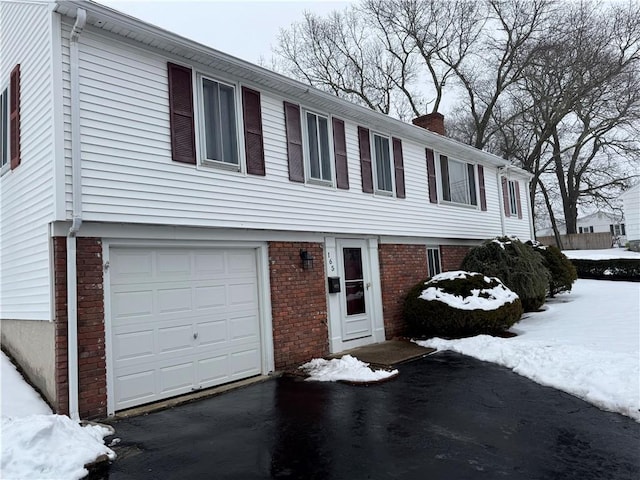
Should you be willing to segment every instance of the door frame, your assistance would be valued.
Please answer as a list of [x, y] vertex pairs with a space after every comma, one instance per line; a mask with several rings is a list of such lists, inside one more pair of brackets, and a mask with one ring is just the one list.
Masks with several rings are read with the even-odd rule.
[[107, 415], [112, 417], [115, 413], [113, 354], [111, 316], [111, 295], [109, 263], [110, 253], [110, 248], [176, 248], [199, 249], [254, 249], [256, 261], [258, 290], [259, 323], [261, 342], [261, 374], [265, 375], [275, 370], [271, 308], [271, 291], [270, 287], [268, 245], [264, 242], [256, 242], [240, 241], [236, 242], [222, 241], [175, 241], [124, 239], [108, 239], [102, 238], [103, 278], [103, 289], [104, 293], [103, 304], [104, 311], [106, 378]]
[[[385, 338], [378, 250], [378, 238], [362, 237], [325, 237], [325, 264], [328, 277], [340, 277], [341, 293], [327, 293], [329, 340], [330, 353], [338, 353], [353, 348], [365, 345], [383, 342]], [[344, 309], [342, 302], [344, 291], [344, 274], [342, 270], [341, 247], [351, 245], [363, 247], [363, 270], [368, 273], [371, 286], [367, 293], [369, 301], [369, 314], [372, 335], [352, 340], [344, 340], [342, 334], [342, 321]]]

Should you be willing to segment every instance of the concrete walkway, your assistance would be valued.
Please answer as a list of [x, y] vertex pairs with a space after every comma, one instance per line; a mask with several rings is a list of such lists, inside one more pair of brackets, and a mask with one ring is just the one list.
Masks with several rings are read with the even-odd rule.
[[303, 479], [524, 479], [637, 480], [640, 476], [640, 424], [620, 415], [604, 412], [574, 397], [534, 383], [499, 366], [446, 351], [400, 365], [400, 374], [394, 381], [366, 387], [332, 383], [305, 382], [299, 378], [283, 377], [156, 413], [112, 422], [121, 441], [115, 449], [119, 457], [102, 479], [257, 479], [280, 478]]

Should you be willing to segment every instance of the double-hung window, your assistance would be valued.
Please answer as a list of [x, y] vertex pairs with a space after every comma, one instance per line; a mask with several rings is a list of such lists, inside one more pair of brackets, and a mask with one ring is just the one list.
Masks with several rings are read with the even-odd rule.
[[390, 151], [390, 138], [373, 133], [373, 158], [375, 166], [376, 192], [393, 193], [393, 186], [391, 158]]
[[307, 174], [309, 180], [330, 183], [332, 182], [331, 159], [329, 132], [329, 121], [327, 117], [306, 111], [305, 114], [305, 122], [307, 146]]
[[236, 109], [236, 92], [233, 86], [203, 77], [201, 81], [203, 105], [203, 114], [204, 160], [239, 167], [238, 139]]
[[475, 165], [450, 159], [445, 156], [441, 156], [440, 160], [443, 200], [461, 204], [472, 205], [477, 205], [475, 174]]
[[429, 276], [432, 277], [440, 273], [441, 273], [440, 251], [438, 247], [427, 247], [428, 272]]
[[8, 89], [4, 89], [0, 95], [0, 169], [4, 168], [8, 163], [9, 154], [8, 145], [8, 137], [9, 139], [8, 130]]
[[509, 206], [511, 215], [518, 215], [518, 208], [517, 195], [518, 193], [515, 181], [509, 180], [508, 184]]

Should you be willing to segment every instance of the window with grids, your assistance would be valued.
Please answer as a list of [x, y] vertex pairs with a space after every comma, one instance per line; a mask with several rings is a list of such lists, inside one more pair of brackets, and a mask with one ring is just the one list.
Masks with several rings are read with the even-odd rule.
[[518, 215], [518, 211], [517, 192], [516, 181], [508, 181], [509, 203], [510, 211], [511, 215]]
[[306, 112], [305, 116], [306, 120], [307, 160], [308, 174], [309, 179], [325, 182], [332, 182], [331, 159], [329, 133], [329, 122], [327, 117], [310, 112]]
[[237, 122], [236, 115], [236, 93], [234, 87], [223, 83], [202, 77], [203, 116], [204, 158], [209, 161], [220, 162], [224, 164], [239, 166]]
[[393, 189], [392, 170], [389, 138], [373, 133], [373, 160], [375, 165], [376, 191], [392, 193]]

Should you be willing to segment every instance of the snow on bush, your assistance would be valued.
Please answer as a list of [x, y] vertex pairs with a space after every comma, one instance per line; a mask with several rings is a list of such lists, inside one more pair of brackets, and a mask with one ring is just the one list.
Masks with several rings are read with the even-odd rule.
[[408, 292], [404, 306], [404, 317], [413, 335], [454, 337], [474, 335], [481, 333], [497, 333], [505, 330], [518, 321], [523, 311], [518, 295], [506, 287], [498, 278], [485, 276], [479, 273], [459, 271], [441, 273], [426, 282], [420, 282]]
[[386, 371], [388, 370], [374, 370], [370, 368], [368, 363], [363, 362], [350, 355], [345, 355], [341, 358], [328, 360], [320, 358], [313, 359], [300, 367], [309, 377], [305, 380], [318, 381], [346, 381], [358, 383], [363, 383], [376, 382], [390, 378], [398, 374], [398, 370]]

